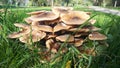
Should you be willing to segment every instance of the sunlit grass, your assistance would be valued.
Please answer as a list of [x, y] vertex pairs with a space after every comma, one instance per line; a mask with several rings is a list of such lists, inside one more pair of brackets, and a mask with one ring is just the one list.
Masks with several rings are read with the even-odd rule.
[[[97, 15], [93, 18], [97, 20], [97, 21], [95, 24], [95, 26], [99, 27], [103, 30], [100, 32], [104, 34], [109, 38], [105, 41], [107, 41], [109, 45], [108, 47], [101, 45], [97, 45], [97, 42], [95, 41], [89, 41], [89, 43], [84, 47], [91, 47], [95, 46], [96, 48], [96, 50], [99, 55], [95, 56], [83, 54], [78, 51], [75, 47], [71, 46], [69, 48], [68, 52], [65, 54], [59, 54], [59, 56], [55, 56], [57, 57], [50, 62], [42, 63], [41, 64], [40, 59], [41, 59], [38, 53], [39, 51], [36, 49], [32, 50], [34, 51], [29, 50], [27, 46], [29, 44], [25, 44], [21, 43], [18, 39], [9, 39], [8, 40], [7, 35], [15, 31], [18, 31], [18, 27], [17, 29], [13, 24], [17, 22], [21, 23], [25, 23], [24, 18], [28, 17], [28, 15], [26, 15], [26, 12], [28, 12], [36, 10], [50, 10], [50, 7], [36, 7], [38, 8], [32, 7], [34, 8], [22, 8], [8, 9], [8, 10], [12, 11], [10, 12], [0, 13], [0, 25], [2, 26], [2, 30], [0, 30], [0, 68], [57, 68], [64, 68], [68, 66], [68, 67], [70, 66], [72, 68], [81, 68], [79, 67], [86, 68], [84, 67], [91, 68], [119, 68], [120, 64], [120, 43], [119, 41], [120, 39], [120, 18], [119, 16], [109, 15], [111, 14], [106, 14], [98, 12], [91, 11], [92, 13], [92, 15]], [[82, 57], [83, 58], [76, 57], [80, 54]], [[77, 10], [81, 10], [83, 9], [74, 8]], [[39, 44], [36, 45], [40, 46]], [[62, 60], [59, 60], [60, 59]]]

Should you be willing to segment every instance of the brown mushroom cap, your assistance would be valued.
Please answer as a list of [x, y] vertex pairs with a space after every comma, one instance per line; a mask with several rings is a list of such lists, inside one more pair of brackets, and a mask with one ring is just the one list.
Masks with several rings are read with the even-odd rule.
[[91, 40], [104, 40], [108, 38], [104, 35], [102, 34], [101, 34], [98, 32], [91, 32], [93, 33], [89, 34], [88, 38]]
[[29, 33], [30, 33], [31, 30], [30, 29], [28, 25], [17, 23], [13, 24], [17, 27], [18, 27], [22, 28], [22, 30], [18, 32], [14, 32], [14, 33], [8, 35], [8, 38], [17, 38]]
[[51, 20], [57, 19], [59, 16], [50, 11], [47, 11], [40, 14], [36, 15], [30, 17], [30, 19], [34, 21], [38, 21]]
[[53, 32], [53, 30], [51, 26], [45, 25], [35, 25], [37, 26], [33, 26], [31, 27], [35, 30], [38, 30], [48, 32]]
[[58, 15], [61, 14], [65, 14], [69, 12], [70, 10], [74, 10], [73, 9], [72, 7], [53, 7], [52, 9], [52, 13], [53, 12]]
[[25, 21], [29, 24], [31, 24], [33, 22], [30, 18], [30, 17], [26, 18], [25, 17]]
[[84, 23], [84, 22], [90, 18], [91, 17], [84, 12], [82, 11], [72, 11], [67, 14], [65, 14], [61, 16], [61, 20], [66, 24], [71, 25], [80, 25]]
[[84, 41], [83, 39], [75, 39], [74, 46], [78, 47], [82, 45]]
[[97, 31], [101, 30], [101, 29], [94, 26], [87, 26], [80, 29], [81, 28], [72, 28], [68, 30], [73, 32], [75, 31], [80, 32], [86, 32], [93, 31]]
[[60, 23], [56, 25], [53, 29], [54, 33], [55, 32], [62, 30], [66, 30], [72, 27], [72, 26], [67, 25], [63, 23]]
[[66, 42], [64, 41], [69, 42], [73, 42], [74, 40], [74, 36], [67, 34], [63, 35], [61, 35], [56, 37], [56, 40], [58, 40], [62, 42]]
[[46, 33], [41, 31], [32, 31], [32, 33], [31, 34], [27, 34], [19, 38], [20, 41], [24, 43], [36, 42], [41, 40], [42, 39], [46, 36]]
[[46, 12], [44, 11], [33, 11], [35, 12], [30, 12], [26, 14], [32, 15], [36, 15]]

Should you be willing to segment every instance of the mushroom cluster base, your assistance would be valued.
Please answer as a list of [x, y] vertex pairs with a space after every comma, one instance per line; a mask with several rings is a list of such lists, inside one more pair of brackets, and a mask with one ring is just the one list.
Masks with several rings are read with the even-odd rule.
[[[96, 42], [100, 43], [107, 39], [107, 37], [99, 32], [101, 29], [96, 27], [93, 25], [96, 21], [97, 20], [90, 19], [90, 13], [88, 12], [80, 11], [76, 11], [71, 7], [54, 7], [53, 6], [52, 11], [38, 11], [27, 13], [28, 14], [31, 16], [27, 18], [25, 18], [25, 20], [27, 24], [17, 23], [13, 24], [17, 27], [21, 28], [22, 29], [18, 32], [15, 32], [7, 36], [10, 38], [18, 38], [22, 43], [26, 43], [29, 44], [33, 43], [34, 48], [38, 48], [39, 49], [43, 49], [43, 51], [38, 53], [43, 56], [45, 60], [51, 60], [54, 56], [54, 55], [58, 53], [63, 54], [64, 54], [69, 51], [69, 47], [72, 46], [73, 46], [77, 49], [82, 53], [90, 54], [95, 56], [96, 55], [95, 48], [85, 48], [86, 45], [90, 42], [98, 41]], [[38, 46], [34, 45], [34, 42], [40, 42], [40, 46], [41, 45], [44, 47], [42, 48]], [[29, 48], [32, 50], [33, 48]], [[92, 44], [88, 44], [91, 45], [92, 47]]]

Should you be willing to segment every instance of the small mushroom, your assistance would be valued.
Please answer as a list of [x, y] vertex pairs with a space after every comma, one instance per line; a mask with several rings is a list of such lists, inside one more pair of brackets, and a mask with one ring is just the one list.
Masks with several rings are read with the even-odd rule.
[[82, 45], [84, 41], [84, 40], [80, 38], [81, 39], [75, 39], [74, 46], [78, 47]]
[[72, 27], [72, 26], [67, 25], [63, 23], [58, 23], [53, 29], [54, 33], [55, 32], [62, 30], [66, 30]]
[[104, 35], [102, 34], [101, 34], [98, 32], [91, 32], [93, 33], [89, 34], [89, 36], [88, 36], [90, 40], [104, 40], [108, 38]]
[[31, 27], [37, 30], [48, 32], [53, 32], [53, 30], [51, 26], [45, 25], [37, 25], [35, 27], [35, 25]]
[[73, 8], [71, 7], [53, 7], [52, 9], [52, 13], [53, 12], [58, 15], [62, 14], [66, 14], [67, 13], [71, 10], [73, 10]]
[[18, 39], [20, 40], [20, 41], [24, 43], [36, 42], [41, 40], [42, 39], [46, 36], [46, 33], [41, 31], [32, 31], [31, 34], [26, 34]]
[[18, 32], [14, 32], [14, 33], [8, 35], [8, 38], [18, 38], [26, 34], [30, 33], [30, 31], [31, 31], [29, 26], [24, 24], [17, 23], [13, 24], [17, 27], [23, 28], [22, 29], [22, 30]]
[[54, 20], [58, 18], [59, 16], [50, 11], [47, 11], [40, 14], [36, 15], [30, 17], [31, 20], [36, 21], [40, 21], [49, 20], [47, 21], [51, 20]]
[[25, 17], [25, 21], [29, 24], [31, 24], [33, 22], [30, 18], [30, 17], [26, 18]]
[[69, 42], [73, 42], [74, 40], [74, 36], [67, 34], [63, 35], [61, 35], [56, 37], [56, 40], [58, 40], [62, 42], [66, 42], [64, 41]]
[[44, 11], [33, 11], [35, 12], [30, 12], [26, 14], [32, 15], [36, 15], [46, 12]]
[[46, 46], [49, 52], [51, 50], [52, 53], [57, 53], [58, 50], [60, 46], [59, 44], [54, 42], [53, 39], [50, 39], [46, 41]]
[[65, 14], [61, 16], [61, 19], [65, 24], [70, 25], [80, 25], [84, 23], [84, 22], [90, 18], [91, 17], [84, 12], [82, 11], [72, 11], [67, 14]]

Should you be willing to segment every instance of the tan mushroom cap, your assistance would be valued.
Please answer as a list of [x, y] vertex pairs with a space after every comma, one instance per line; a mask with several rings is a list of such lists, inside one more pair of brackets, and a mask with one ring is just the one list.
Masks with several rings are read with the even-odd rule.
[[80, 25], [84, 23], [84, 22], [90, 18], [91, 17], [84, 12], [82, 11], [71, 11], [70, 13], [62, 15], [61, 18], [61, 19], [65, 24], [72, 25]]
[[29, 33], [30, 33], [31, 30], [30, 30], [28, 25], [17, 23], [13, 24], [17, 27], [23, 28], [22, 29], [22, 30], [18, 32], [14, 32], [14, 33], [8, 35], [8, 38], [17, 38]]
[[26, 14], [32, 15], [36, 15], [46, 12], [44, 11], [33, 11], [35, 12], [30, 12]]
[[54, 33], [55, 32], [62, 30], [66, 30], [72, 27], [72, 26], [67, 25], [63, 23], [60, 23], [56, 25], [53, 29]]
[[68, 30], [73, 32], [75, 31], [80, 32], [86, 32], [93, 31], [97, 31], [101, 30], [101, 29], [94, 26], [87, 26], [89, 27], [84, 27], [80, 29], [81, 28], [72, 28]]
[[30, 18], [30, 17], [23, 19], [29, 24], [31, 24], [33, 22]]
[[104, 40], [108, 38], [104, 35], [102, 34], [101, 34], [98, 32], [94, 32], [90, 34], [89, 34], [88, 38], [91, 40]]
[[24, 43], [36, 42], [41, 40], [42, 39], [46, 36], [46, 33], [41, 31], [32, 31], [32, 33], [31, 34], [27, 34], [19, 38], [20, 41]]
[[51, 20], [57, 19], [59, 16], [50, 11], [46, 11], [46, 12], [36, 15], [30, 17], [30, 19], [34, 21], [38, 21]]
[[63, 35], [61, 35], [56, 37], [56, 40], [58, 40], [62, 42], [66, 42], [64, 41], [69, 42], [73, 42], [74, 40], [74, 36], [67, 34]]
[[52, 13], [53, 12], [58, 15], [61, 14], [65, 14], [69, 12], [70, 10], [74, 10], [73, 9], [72, 7], [53, 7], [52, 9]]
[[53, 32], [53, 30], [51, 26], [45, 25], [37, 25], [35, 26], [35, 25], [31, 27], [35, 30], [38, 30], [48, 32]]
[[74, 46], [78, 47], [82, 45], [84, 41], [84, 40], [80, 38], [81, 39], [75, 39]]

